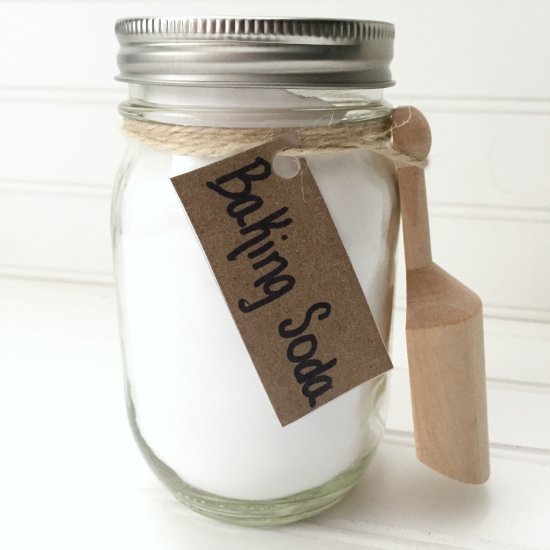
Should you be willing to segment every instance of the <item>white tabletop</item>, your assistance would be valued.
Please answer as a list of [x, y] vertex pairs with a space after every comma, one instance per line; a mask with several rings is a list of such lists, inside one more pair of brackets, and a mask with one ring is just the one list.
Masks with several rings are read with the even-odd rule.
[[227, 525], [201, 517], [181, 506], [149, 471], [132, 439], [125, 415], [114, 293], [113, 287], [0, 279], [0, 389], [0, 549], [5, 550], [79, 550], [88, 549], [139, 550], [294, 549], [339, 550], [359, 548], [388, 549], [459, 548], [491, 550], [518, 548], [550, 549], [550, 324], [485, 320], [492, 474], [488, 484], [470, 487], [445, 478], [420, 464], [415, 457], [403, 338], [403, 314], [397, 310], [388, 432], [372, 465], [352, 493], [330, 511], [300, 523], [269, 529], [251, 529]]

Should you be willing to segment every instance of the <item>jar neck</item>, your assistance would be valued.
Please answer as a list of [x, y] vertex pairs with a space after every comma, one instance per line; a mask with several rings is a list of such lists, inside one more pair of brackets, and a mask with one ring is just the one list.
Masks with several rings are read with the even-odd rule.
[[379, 118], [391, 113], [391, 105], [383, 100], [383, 89], [324, 89], [234, 88], [129, 84], [129, 99], [120, 104], [119, 111], [126, 118], [170, 124], [213, 127], [288, 127], [332, 125], [343, 121], [354, 122]]

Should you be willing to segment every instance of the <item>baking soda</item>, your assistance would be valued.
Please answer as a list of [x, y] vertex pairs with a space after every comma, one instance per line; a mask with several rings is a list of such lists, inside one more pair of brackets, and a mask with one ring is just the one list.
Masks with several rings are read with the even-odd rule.
[[[382, 422], [374, 404], [376, 385], [384, 382], [379, 378], [369, 381], [283, 428], [274, 412], [191, 225], [169, 178], [214, 162], [215, 158], [183, 157], [132, 142], [127, 153], [128, 178], [122, 199], [120, 233], [117, 243], [118, 287], [125, 311], [123, 322], [127, 374], [140, 433], [157, 457], [177, 473], [183, 481], [199, 489], [225, 497], [249, 500], [268, 500], [287, 496], [322, 485], [349, 468], [376, 446], [381, 436]], [[390, 325], [393, 288], [393, 256], [399, 216], [393, 167], [389, 161], [367, 150], [314, 156], [307, 161], [337, 228], [382, 335]]]

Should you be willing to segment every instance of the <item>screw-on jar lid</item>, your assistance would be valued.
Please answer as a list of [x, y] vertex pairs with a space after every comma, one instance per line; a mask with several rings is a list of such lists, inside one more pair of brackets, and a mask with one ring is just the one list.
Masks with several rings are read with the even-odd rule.
[[117, 62], [121, 73], [117, 80], [132, 83], [231, 87], [340, 88], [380, 88], [392, 86], [390, 63], [393, 57], [394, 27], [391, 23], [357, 20], [193, 17], [148, 17], [117, 20], [115, 30], [120, 46]]

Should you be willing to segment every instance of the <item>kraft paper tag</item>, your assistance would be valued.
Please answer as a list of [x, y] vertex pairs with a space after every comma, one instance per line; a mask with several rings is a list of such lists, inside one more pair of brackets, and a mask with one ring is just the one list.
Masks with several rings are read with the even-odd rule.
[[295, 177], [288, 179], [278, 176], [273, 169], [274, 156], [282, 149], [296, 146], [298, 137], [295, 133], [283, 137], [196, 170], [175, 177], [171, 180], [199, 239], [251, 358], [279, 419], [284, 427], [355, 387], [391, 369], [392, 365], [345, 249], [312, 174], [302, 160], [302, 168]]

